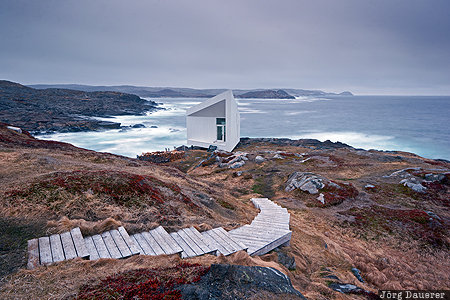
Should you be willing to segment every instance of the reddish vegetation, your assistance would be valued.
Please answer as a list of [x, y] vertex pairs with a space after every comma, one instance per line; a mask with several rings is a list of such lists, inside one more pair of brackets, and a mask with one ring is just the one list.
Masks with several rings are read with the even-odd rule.
[[138, 157], [139, 160], [143, 160], [152, 162], [157, 163], [162, 163], [174, 161], [184, 158], [186, 152], [182, 151], [172, 150], [174, 151], [161, 151], [142, 153], [142, 155]]
[[209, 271], [209, 267], [202, 266], [198, 264], [191, 264], [183, 262], [174, 267], [153, 269], [141, 269], [129, 271], [105, 278], [98, 283], [93, 285], [86, 285], [81, 287], [77, 297], [77, 299], [175, 299], [181, 299], [181, 293], [176, 289], [176, 285], [193, 283], [198, 281]]
[[449, 246], [444, 235], [446, 226], [441, 223], [442, 221], [432, 217], [422, 210], [414, 209], [410, 210], [402, 209], [394, 209], [378, 206], [372, 206], [368, 208], [352, 208], [344, 214], [355, 216], [355, 225], [363, 229], [368, 229], [377, 232], [385, 232], [391, 234], [408, 232], [416, 239], [423, 243], [436, 247], [443, 247], [448, 248]]
[[358, 194], [357, 189], [351, 184], [338, 184], [337, 182], [331, 181], [339, 186], [339, 187], [327, 184], [321, 191], [324, 196], [324, 204], [316, 200], [316, 206], [323, 207], [328, 207], [334, 205], [340, 204], [347, 199], [354, 199]]
[[52, 174], [49, 178], [35, 183], [26, 189], [8, 191], [8, 195], [12, 197], [27, 197], [40, 196], [43, 190], [63, 190], [73, 194], [90, 193], [108, 197], [118, 204], [128, 206], [139, 204], [139, 200], [144, 199], [155, 204], [161, 204], [169, 200], [170, 195], [161, 192], [161, 188], [168, 188], [185, 203], [191, 206], [195, 206], [191, 199], [182, 193], [181, 189], [176, 184], [166, 183], [154, 177], [147, 175], [138, 175], [125, 172], [111, 171], [73, 171], [71, 172], [60, 172]]

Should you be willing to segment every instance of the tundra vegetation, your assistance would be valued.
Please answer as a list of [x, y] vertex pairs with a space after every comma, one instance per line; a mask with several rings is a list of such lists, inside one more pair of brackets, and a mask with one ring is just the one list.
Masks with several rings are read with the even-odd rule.
[[[178, 287], [199, 284], [211, 276], [211, 264], [273, 267], [287, 275], [296, 289], [309, 299], [350, 299], [370, 297], [380, 289], [448, 289], [450, 262], [448, 258], [449, 244], [449, 161], [426, 159], [410, 153], [357, 150], [344, 144], [311, 140], [263, 139], [243, 139], [233, 153], [218, 151], [211, 153], [201, 150], [188, 150], [174, 161], [157, 163], [87, 150], [63, 143], [34, 139], [26, 130], [21, 133], [7, 128], [3, 122], [0, 126], [0, 277], [0, 298], [44, 298], [50, 295], [57, 298], [119, 298], [136, 297], [154, 299], [180, 299], [186, 290]], [[225, 258], [208, 255], [183, 260], [177, 256], [136, 256], [125, 260], [102, 259], [93, 262], [77, 259], [26, 271], [26, 240], [36, 237], [63, 231], [79, 226], [84, 234], [93, 234], [122, 225], [131, 233], [163, 226], [170, 232], [190, 226], [203, 230], [221, 226], [228, 230], [250, 223], [259, 211], [250, 202], [250, 197], [267, 197], [289, 210], [291, 218], [292, 239], [290, 245], [259, 257], [250, 257], [241, 251]], [[284, 297], [298, 300], [297, 294], [281, 295], [256, 285], [257, 293], [245, 296], [255, 299]], [[230, 292], [229, 297], [239, 295], [252, 281], [220, 287]]]

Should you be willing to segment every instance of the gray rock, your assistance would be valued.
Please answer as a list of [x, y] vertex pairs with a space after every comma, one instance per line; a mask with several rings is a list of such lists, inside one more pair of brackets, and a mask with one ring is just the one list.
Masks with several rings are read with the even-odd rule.
[[427, 174], [424, 176], [425, 180], [433, 182], [440, 182], [444, 180], [446, 176], [443, 174]]
[[340, 283], [334, 282], [330, 284], [329, 287], [334, 290], [345, 294], [352, 293], [362, 293], [363, 291], [364, 290], [352, 284], [350, 284]]
[[265, 158], [261, 156], [259, 156], [259, 155], [255, 157], [255, 162], [257, 163], [261, 163], [265, 161]]
[[306, 299], [301, 293], [294, 288], [288, 276], [273, 268], [254, 266], [226, 265], [224, 264], [212, 264], [209, 272], [201, 278], [198, 282], [178, 286], [175, 288], [181, 292], [183, 299], [197, 299], [201, 300], [218, 299], [228, 300], [241, 299], [248, 299], [258, 295], [260, 292], [264, 291], [275, 294], [281, 299], [286, 294], [297, 297], [300, 299]]
[[318, 194], [319, 190], [325, 187], [324, 181], [327, 180], [321, 176], [312, 173], [306, 172], [294, 172], [289, 178], [286, 184], [285, 191], [289, 192], [294, 190], [299, 189], [303, 191], [308, 192], [311, 194]]
[[364, 283], [364, 281], [361, 275], [359, 270], [356, 268], [354, 266], [351, 270], [354, 275], [360, 282]]
[[371, 189], [375, 188], [375, 186], [371, 184], [367, 184], [363, 187], [366, 189]]
[[145, 128], [147, 127], [143, 124], [135, 124], [131, 127], [134, 128]]
[[426, 192], [427, 188], [417, 181], [417, 179], [413, 177], [409, 178], [406, 178], [400, 181], [399, 183], [410, 188], [415, 191], [415, 192], [424, 193]]
[[429, 216], [435, 219], [440, 220], [441, 220], [441, 218], [433, 212], [431, 211], [425, 211]]
[[243, 160], [239, 161], [238, 161], [228, 166], [229, 168], [234, 169], [239, 168], [245, 165], [245, 161]]
[[276, 154], [272, 157], [275, 159], [283, 159], [285, 158], [281, 155], [277, 153], [278, 154]]
[[296, 268], [295, 257], [289, 255], [284, 251], [282, 249], [276, 248], [275, 251], [277, 252], [278, 258], [278, 262], [290, 270], [295, 270]]
[[157, 128], [159, 127], [155, 125], [151, 125], [153, 126], [150, 126], [150, 128]]

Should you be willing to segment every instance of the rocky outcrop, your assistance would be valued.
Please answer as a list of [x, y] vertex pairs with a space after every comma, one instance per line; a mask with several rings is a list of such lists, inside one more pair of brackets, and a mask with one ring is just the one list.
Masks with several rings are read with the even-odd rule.
[[35, 133], [54, 132], [73, 132], [106, 129], [120, 129], [120, 123], [97, 120], [91, 117], [107, 117], [117, 115], [141, 115], [158, 108], [155, 102], [142, 99], [139, 96], [117, 92], [87, 92], [65, 89], [35, 89], [12, 82], [6, 81], [0, 81], [0, 117], [2, 121]]
[[345, 183], [339, 184], [324, 177], [323, 176], [308, 172], [293, 172], [289, 177], [286, 183], [285, 192], [291, 192], [295, 190], [299, 190], [311, 194], [316, 194], [320, 193], [313, 204], [314, 206], [325, 207], [342, 203], [345, 199], [354, 199], [358, 194], [357, 189], [351, 184]]
[[264, 292], [272, 296], [280, 299], [284, 298], [283, 295], [289, 295], [292, 297], [298, 297], [298, 299], [306, 299], [300, 292], [293, 288], [289, 277], [277, 270], [273, 268], [253, 266], [227, 265], [223, 264], [212, 264], [209, 272], [205, 275], [197, 283], [181, 285], [176, 288], [181, 291], [183, 299], [196, 299], [200, 300], [215, 299], [221, 299], [225, 300], [232, 299], [248, 299]]
[[245, 165], [246, 161], [248, 161], [248, 156], [247, 158], [248, 153], [242, 152], [229, 153], [225, 153], [220, 151], [216, 151], [215, 154], [217, 155], [215, 160], [219, 163], [219, 167], [223, 168], [227, 168], [236, 169], [241, 167]]
[[406, 178], [400, 181], [399, 183], [412, 189], [413, 191], [421, 193], [425, 193], [427, 189], [427, 188], [420, 183], [415, 177], [409, 177], [411, 178]]
[[311, 194], [318, 194], [319, 190], [325, 188], [325, 182], [329, 180], [319, 175], [307, 172], [293, 172], [287, 181], [285, 191], [289, 192], [298, 189], [307, 192]]

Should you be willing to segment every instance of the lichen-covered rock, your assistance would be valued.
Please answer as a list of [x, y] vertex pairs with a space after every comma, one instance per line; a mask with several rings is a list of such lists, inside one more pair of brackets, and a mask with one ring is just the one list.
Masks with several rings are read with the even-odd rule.
[[289, 178], [286, 184], [285, 191], [289, 192], [298, 189], [307, 192], [311, 194], [318, 194], [319, 190], [325, 187], [324, 181], [326, 181], [326, 179], [319, 175], [314, 174], [309, 172], [294, 172]]
[[299, 299], [306, 299], [300, 292], [294, 289], [288, 276], [273, 268], [254, 266], [228, 265], [222, 264], [212, 264], [209, 272], [201, 278], [198, 282], [190, 284], [185, 284], [177, 287], [184, 299], [242, 299], [248, 299], [264, 291], [275, 295], [272, 296], [282, 299], [284, 295], [288, 294]]

